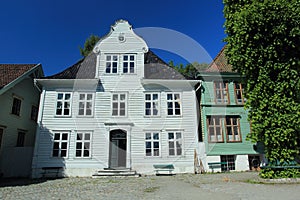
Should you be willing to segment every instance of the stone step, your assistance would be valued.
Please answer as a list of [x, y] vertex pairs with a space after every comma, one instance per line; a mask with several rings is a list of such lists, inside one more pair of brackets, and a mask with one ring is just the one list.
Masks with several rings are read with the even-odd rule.
[[102, 170], [95, 171], [97, 172], [91, 176], [94, 178], [100, 177], [117, 176], [125, 176], [138, 177], [141, 175], [139, 174], [134, 170], [126, 169], [104, 169]]

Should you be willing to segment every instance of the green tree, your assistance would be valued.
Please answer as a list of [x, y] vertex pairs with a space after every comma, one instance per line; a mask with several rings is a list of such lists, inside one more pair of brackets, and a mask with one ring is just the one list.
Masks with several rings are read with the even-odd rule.
[[88, 39], [87, 38], [84, 44], [84, 45], [83, 49], [81, 46], [79, 47], [80, 53], [83, 57], [86, 57], [93, 49], [95, 45], [100, 39], [101, 38], [97, 36], [92, 34]]
[[265, 152], [266, 156], [270, 162], [277, 161], [282, 165], [286, 162], [292, 161], [299, 155], [300, 145], [300, 101], [299, 97], [300, 85], [300, 23], [300, 0], [224, 0], [224, 14], [226, 19], [225, 25], [227, 36], [224, 41], [227, 42], [226, 53], [228, 61], [237, 71], [246, 76], [247, 82], [247, 101], [246, 106], [249, 110], [249, 119], [252, 123], [252, 132], [247, 136], [254, 142], [261, 141], [264, 145]]

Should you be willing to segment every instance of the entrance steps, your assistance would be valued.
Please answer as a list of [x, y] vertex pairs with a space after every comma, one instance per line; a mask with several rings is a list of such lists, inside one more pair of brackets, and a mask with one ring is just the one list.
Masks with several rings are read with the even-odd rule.
[[93, 178], [108, 177], [139, 177], [140, 175], [135, 170], [127, 169], [102, 169], [104, 170], [99, 170], [95, 172], [96, 173], [92, 175]]

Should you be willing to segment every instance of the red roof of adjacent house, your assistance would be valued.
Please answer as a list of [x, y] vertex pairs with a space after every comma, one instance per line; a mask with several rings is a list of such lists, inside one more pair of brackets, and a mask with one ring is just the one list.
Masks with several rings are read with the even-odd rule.
[[227, 46], [224, 46], [218, 54], [210, 65], [205, 71], [206, 72], [235, 72], [232, 69], [232, 67], [229, 63], [228, 65], [227, 59], [225, 53], [225, 47]]
[[21, 76], [29, 70], [36, 66], [36, 64], [0, 64], [0, 89], [3, 88], [3, 87], [16, 79]]

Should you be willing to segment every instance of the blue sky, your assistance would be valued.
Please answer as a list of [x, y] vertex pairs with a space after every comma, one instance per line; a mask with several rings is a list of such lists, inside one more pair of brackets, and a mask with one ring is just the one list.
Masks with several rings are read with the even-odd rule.
[[[213, 59], [224, 45], [223, 39], [225, 37], [223, 25], [225, 20], [223, 16], [223, 7], [222, 0], [177, 0], [153, 0], [149, 1], [143, 0], [110, 0], [106, 1], [102, 0], [18, 0], [6, 0], [0, 2], [0, 63], [42, 63], [46, 75], [51, 75], [61, 71], [78, 61], [81, 57], [79, 51], [79, 46], [83, 46], [86, 39], [92, 34], [102, 36], [108, 33], [112, 24], [119, 19], [127, 19], [133, 28], [152, 27], [160, 27], [174, 30], [186, 35], [194, 40], [203, 47]], [[153, 49], [164, 61], [174, 60], [175, 65], [186, 61], [170, 53]], [[200, 62], [209, 62], [206, 60], [194, 60]]]

